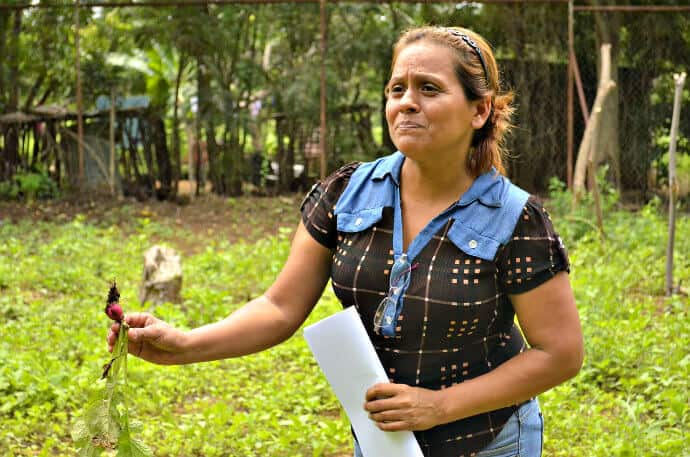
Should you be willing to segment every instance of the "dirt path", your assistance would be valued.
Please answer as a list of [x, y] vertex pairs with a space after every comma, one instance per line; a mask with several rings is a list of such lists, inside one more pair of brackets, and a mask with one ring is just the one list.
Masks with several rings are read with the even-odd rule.
[[0, 224], [16, 222], [27, 219], [32, 221], [69, 222], [80, 214], [88, 222], [101, 226], [130, 224], [136, 219], [147, 218], [158, 223], [190, 231], [200, 237], [206, 234], [224, 238], [233, 241], [240, 239], [254, 241], [264, 236], [277, 233], [278, 227], [295, 227], [299, 221], [299, 206], [302, 196], [297, 194], [277, 197], [264, 197], [248, 196], [236, 198], [226, 198], [210, 194], [190, 199], [188, 203], [182, 204], [152, 200], [141, 202], [134, 199], [114, 198], [107, 195], [93, 195], [63, 198], [54, 200], [24, 203], [10, 202], [0, 202]]

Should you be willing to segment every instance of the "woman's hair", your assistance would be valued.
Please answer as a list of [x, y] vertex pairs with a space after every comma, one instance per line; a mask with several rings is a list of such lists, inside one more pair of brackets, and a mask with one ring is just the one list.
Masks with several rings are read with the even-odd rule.
[[402, 34], [394, 46], [391, 68], [392, 69], [400, 52], [409, 45], [417, 42], [426, 41], [446, 46], [454, 51], [457, 58], [453, 63], [456, 75], [469, 101], [475, 101], [488, 96], [491, 100], [491, 112], [484, 126], [476, 131], [473, 136], [467, 166], [471, 173], [479, 175], [489, 171], [493, 165], [500, 173], [505, 173], [503, 158], [507, 152], [505, 146], [505, 135], [512, 128], [511, 119], [514, 109], [511, 103], [513, 99], [513, 92], [501, 93], [499, 74], [493, 53], [488, 43], [478, 34], [465, 28], [453, 27], [426, 26], [408, 30]]

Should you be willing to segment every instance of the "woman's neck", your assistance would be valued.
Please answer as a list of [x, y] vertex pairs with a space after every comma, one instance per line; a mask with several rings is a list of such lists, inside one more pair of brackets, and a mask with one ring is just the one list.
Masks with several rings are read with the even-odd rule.
[[417, 202], [427, 202], [432, 203], [437, 202], [450, 204], [458, 199], [470, 188], [476, 177], [470, 174], [463, 162], [451, 166], [440, 161], [431, 161], [421, 162], [406, 158], [401, 171], [401, 186], [403, 190], [403, 194]]

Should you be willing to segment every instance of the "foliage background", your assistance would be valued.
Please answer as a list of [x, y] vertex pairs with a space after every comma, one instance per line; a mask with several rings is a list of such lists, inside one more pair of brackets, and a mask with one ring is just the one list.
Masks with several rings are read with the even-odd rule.
[[[270, 285], [286, 257], [297, 214], [294, 201], [272, 198], [250, 213], [245, 209], [257, 203], [231, 199], [219, 204], [239, 207], [248, 217], [228, 231], [192, 230], [180, 225], [179, 219], [163, 217], [157, 207], [141, 207], [134, 203], [118, 204], [95, 219], [84, 213], [39, 221], [35, 216], [0, 223], [0, 318], [3, 322], [0, 343], [0, 454], [10, 456], [62, 456], [75, 455], [69, 432], [108, 358], [104, 339], [109, 323], [102, 310], [110, 279], [117, 277], [126, 313], [142, 309], [136, 298], [143, 252], [154, 242], [162, 242], [184, 252], [184, 302], [180, 305], [165, 304], [155, 308], [155, 314], [185, 329], [221, 318]], [[585, 334], [586, 362], [578, 377], [540, 396], [546, 422], [545, 455], [566, 457], [619, 456], [682, 456], [690, 450], [690, 354], [690, 301], [687, 294], [663, 297], [666, 226], [657, 200], [634, 213], [617, 209], [615, 193], [606, 190], [606, 241], [591, 226], [592, 215], [583, 204], [576, 214], [570, 212], [571, 195], [554, 181], [549, 205], [558, 230], [567, 241], [572, 263], [571, 275]], [[286, 343], [268, 351], [240, 359], [178, 367], [158, 367], [132, 358], [129, 371], [131, 416], [145, 422], [140, 437], [159, 456], [351, 456], [349, 426], [299, 332]], [[682, 217], [677, 228], [675, 279], [685, 285], [690, 278], [690, 218]], [[306, 324], [331, 314], [340, 308], [329, 288]], [[271, 215], [280, 217], [286, 227], [275, 231], [264, 227]], [[40, 203], [33, 203], [29, 214], [40, 214]]]
[[[319, 4], [273, 4], [265, 5], [216, 5], [183, 7], [85, 8], [80, 11], [81, 62], [86, 110], [94, 110], [97, 96], [149, 96], [153, 113], [164, 120], [175, 180], [196, 173], [189, 161], [198, 139], [206, 148], [205, 171], [215, 193], [239, 196], [252, 178], [251, 155], [260, 152], [264, 161], [275, 160], [280, 164], [278, 187], [282, 192], [291, 188], [292, 163], [307, 163], [310, 180], [318, 173], [316, 162], [308, 157], [309, 145], [318, 140], [320, 47]], [[510, 140], [510, 171], [512, 179], [528, 190], [545, 192], [551, 176], [566, 179], [566, 126], [567, 4], [563, 3], [341, 3], [328, 3], [327, 99], [328, 103], [328, 171], [352, 160], [371, 159], [392, 149], [382, 115], [384, 85], [388, 76], [392, 45], [401, 30], [422, 24], [463, 25], [481, 32], [492, 43], [504, 74], [505, 88], [514, 91], [517, 108], [516, 128]], [[576, 12], [575, 17], [575, 45], [587, 106], [593, 105], [598, 79], [598, 49], [602, 42], [613, 43], [613, 76], [618, 85], [611, 114], [615, 119], [612, 143], [623, 165], [610, 176], [621, 176], [622, 188], [645, 202], [652, 196], [665, 168], [654, 165], [666, 149], [673, 95], [672, 74], [690, 67], [690, 11], [662, 13], [636, 12]], [[30, 111], [38, 105], [57, 105], [75, 110], [74, 12], [67, 0], [64, 8], [29, 8], [21, 12], [0, 8], [0, 115]], [[9, 127], [0, 121], [0, 149], [12, 165], [5, 169], [0, 161], [0, 181], [11, 179], [14, 173], [42, 172], [57, 179], [55, 156], [34, 151], [32, 140], [14, 137]], [[687, 6], [686, 0], [580, 0], [575, 6]], [[686, 139], [690, 137], [690, 116], [681, 116], [680, 154], [689, 155]], [[585, 126], [575, 99], [575, 149]], [[141, 171], [156, 176], [156, 166], [140, 161]], [[107, 133], [107, 126], [94, 120], [89, 131]], [[258, 116], [252, 116], [249, 107], [258, 100], [263, 104]], [[690, 100], [690, 91], [685, 90], [684, 100]], [[65, 123], [74, 130], [73, 120]]]
[[[616, 194], [604, 185], [606, 240], [593, 228], [590, 197], [573, 213], [569, 194], [554, 176], [564, 179], [566, 27], [564, 5], [394, 4], [373, 3], [329, 5], [328, 101], [330, 170], [347, 161], [373, 158], [391, 148], [380, 112], [392, 44], [400, 30], [421, 23], [462, 24], [479, 31], [491, 41], [518, 104], [517, 128], [512, 138], [511, 174], [526, 189], [551, 193], [549, 207], [571, 253], [572, 277], [586, 337], [586, 363], [578, 377], [541, 396], [546, 422], [545, 456], [690, 456], [690, 305], [687, 294], [663, 297], [663, 271], [666, 231], [661, 202], [652, 196], [665, 171], [671, 111], [671, 73], [689, 68], [690, 20], [689, 14], [577, 14], [575, 45], [590, 106], [596, 86], [598, 44], [613, 39], [619, 80], [617, 134], [621, 154], [624, 191], [636, 190], [644, 207], [624, 212]], [[102, 309], [110, 279], [118, 278], [126, 311], [142, 309], [136, 298], [142, 253], [154, 242], [164, 242], [185, 253], [184, 304], [158, 306], [156, 314], [185, 329], [221, 318], [266, 288], [282, 265], [297, 218], [296, 202], [272, 199], [264, 205], [217, 197], [214, 207], [241, 207], [244, 212], [219, 221], [223, 231], [180, 225], [175, 215], [165, 218], [127, 199], [91, 218], [88, 211], [104, 202], [91, 200], [82, 214], [51, 212], [59, 203], [35, 201], [64, 191], [67, 183], [55, 180], [54, 157], [35, 152], [30, 140], [11, 156], [12, 135], [0, 128], [0, 163], [17, 166], [0, 173], [0, 197], [20, 198], [23, 217], [6, 217], [18, 207], [0, 205], [0, 456], [73, 456], [69, 429], [108, 359], [104, 339], [108, 324]], [[80, 12], [84, 95], [89, 110], [99, 94], [149, 95], [153, 111], [164, 120], [170, 152], [179, 179], [190, 173], [188, 159], [195, 136], [207, 144], [208, 179], [215, 194], [238, 195], [248, 188], [250, 154], [260, 151], [289, 171], [292, 162], [301, 162], [318, 120], [318, 5], [292, 5], [85, 9]], [[237, 360], [182, 367], [159, 367], [131, 361], [132, 415], [145, 421], [141, 438], [160, 456], [351, 456], [349, 427], [299, 333], [287, 343], [264, 353]], [[0, 10], [0, 114], [29, 111], [38, 105], [55, 104], [75, 109], [73, 3], [64, 0], [65, 9]], [[690, 221], [684, 214], [677, 224], [676, 276], [685, 288], [690, 277]], [[679, 151], [683, 165], [689, 163], [690, 116], [682, 116]], [[336, 311], [339, 307], [329, 289], [306, 324]], [[576, 4], [684, 5], [685, 1], [601, 1]], [[262, 114], [253, 119], [248, 106], [262, 99]], [[291, 182], [281, 175], [279, 189], [288, 190]], [[577, 109], [576, 142], [582, 130]]]

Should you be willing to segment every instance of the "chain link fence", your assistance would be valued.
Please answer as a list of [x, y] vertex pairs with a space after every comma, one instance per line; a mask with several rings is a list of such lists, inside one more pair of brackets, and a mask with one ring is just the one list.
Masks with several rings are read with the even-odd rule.
[[[132, 32], [142, 47], [172, 50], [159, 58], [172, 66], [161, 69], [156, 90], [167, 87], [163, 105], [153, 100], [152, 107], [165, 120], [164, 131], [172, 158], [173, 182], [195, 174], [195, 159], [206, 162], [214, 190], [222, 194], [249, 182], [261, 187], [272, 181], [259, 179], [261, 174], [273, 176], [277, 168], [293, 170], [295, 164], [305, 165], [301, 183], [305, 185], [318, 174], [320, 37], [318, 27], [319, 7], [300, 3], [280, 5], [217, 5], [206, 8], [115, 8], [124, 19], [143, 24], [142, 12], [176, 24], [180, 33], [153, 33], [155, 22]], [[369, 160], [390, 150], [383, 114], [383, 86], [388, 75], [392, 42], [403, 29], [425, 23], [466, 26], [484, 35], [494, 48], [506, 87], [514, 92], [517, 110], [509, 143], [511, 154], [508, 167], [511, 178], [529, 191], [545, 195], [552, 177], [567, 181], [568, 8], [566, 3], [518, 3], [358, 4], [328, 2], [328, 171], [351, 160]], [[616, 116], [621, 185], [625, 194], [647, 200], [663, 183], [664, 155], [667, 150], [673, 95], [672, 73], [690, 68], [688, 27], [690, 12], [575, 12], [575, 50], [587, 106], [590, 110], [597, 92], [599, 43], [610, 41], [613, 45], [616, 109], [606, 115]], [[61, 180], [71, 170], [59, 170], [67, 162], [54, 151], [40, 151], [46, 120], [28, 108], [27, 117], [6, 110], [0, 118], [0, 175], [5, 181], [33, 166]], [[193, 21], [194, 14], [203, 18], [199, 23], [219, 28], [218, 38], [228, 44], [211, 48], [213, 42], [195, 42], [186, 30], [201, 30]], [[124, 91], [137, 86], [100, 73], [96, 61], [85, 56], [86, 81], [106, 81]], [[144, 175], [156, 173], [143, 148], [138, 159], [135, 152], [118, 143], [115, 149]], [[681, 113], [679, 155], [690, 155], [690, 110]], [[574, 156], [585, 127], [577, 95], [574, 99]], [[70, 105], [73, 89], [67, 85], [52, 103]], [[97, 86], [86, 90], [85, 106], [99, 94]], [[36, 36], [28, 34], [23, 43], [27, 48], [38, 45]], [[65, 127], [74, 130], [73, 112], [64, 119]], [[292, 181], [276, 177], [288, 190]], [[154, 176], [146, 181], [153, 187], [159, 178]], [[175, 81], [187, 81], [175, 91]], [[246, 25], [229, 31], [235, 22]], [[58, 134], [49, 143], [64, 141]], [[102, 93], [109, 93], [112, 87], [102, 87]], [[173, 110], [173, 93], [179, 102]]]

